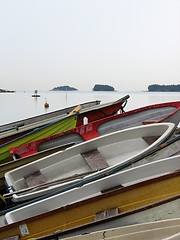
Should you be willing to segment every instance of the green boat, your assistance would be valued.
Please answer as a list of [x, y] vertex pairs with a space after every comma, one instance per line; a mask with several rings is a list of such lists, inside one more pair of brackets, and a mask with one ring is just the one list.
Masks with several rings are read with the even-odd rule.
[[2, 164], [4, 163], [12, 160], [12, 158], [9, 151], [10, 148], [21, 145], [21, 144], [28, 143], [32, 141], [38, 140], [45, 137], [52, 136], [52, 135], [66, 131], [76, 127], [77, 118], [78, 114], [75, 114], [68, 116], [39, 128], [37, 128], [34, 130], [22, 136], [12, 140], [4, 144], [0, 145], [0, 164]]

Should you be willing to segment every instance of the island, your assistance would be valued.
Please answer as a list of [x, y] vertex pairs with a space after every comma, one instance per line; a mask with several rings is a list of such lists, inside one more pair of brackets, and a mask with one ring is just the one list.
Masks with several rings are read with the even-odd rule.
[[52, 91], [77, 91], [79, 90], [73, 87], [67, 86], [58, 86], [60, 87], [56, 87], [51, 90]]
[[[113, 87], [109, 85], [97, 84], [96, 83], [92, 89], [92, 91], [115, 91], [114, 87]], [[60, 87], [55, 87], [51, 90], [49, 91], [78, 91], [78, 89], [73, 87], [67, 86], [58, 86]]]
[[180, 85], [163, 85], [153, 84], [148, 86], [148, 91], [151, 92], [180, 92]]
[[114, 87], [108, 85], [96, 84], [93, 88], [92, 90], [95, 91], [115, 91]]
[[0, 89], [0, 93], [14, 93], [15, 91], [6, 90], [2, 89]]

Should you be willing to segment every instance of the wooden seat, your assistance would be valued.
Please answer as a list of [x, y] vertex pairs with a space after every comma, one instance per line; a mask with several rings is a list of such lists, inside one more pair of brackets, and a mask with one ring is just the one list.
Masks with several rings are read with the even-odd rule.
[[98, 150], [99, 149], [95, 149], [81, 154], [82, 156], [85, 160], [91, 169], [92, 170], [94, 171], [103, 169], [109, 167], [109, 165], [103, 157]]
[[160, 136], [149, 136], [141, 138], [149, 145], [150, 145], [156, 141]]
[[27, 182], [28, 187], [32, 187], [37, 185], [42, 184], [46, 182], [43, 176], [40, 171], [38, 171], [34, 172], [35, 173], [29, 175], [26, 177], [25, 178], [26, 184]]

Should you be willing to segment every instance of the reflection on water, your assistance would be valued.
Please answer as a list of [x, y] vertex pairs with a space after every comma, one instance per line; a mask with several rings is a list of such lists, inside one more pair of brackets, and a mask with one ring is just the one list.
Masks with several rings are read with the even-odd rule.
[[[62, 91], [56, 92], [48, 91], [46, 92], [38, 92], [42, 96], [38, 98], [31, 97], [33, 92], [27, 92], [5, 93], [0, 93], [0, 109], [1, 111], [0, 124], [3, 124], [14, 121], [37, 115], [53, 111], [74, 105], [90, 101], [97, 100], [101, 100], [101, 103], [115, 101], [122, 97], [126, 95], [131, 95], [125, 108], [126, 111], [129, 110], [147, 105], [158, 103], [180, 100], [180, 93], [160, 93], [138, 92], [81, 92], [77, 91], [63, 92]], [[45, 108], [44, 105], [46, 101], [49, 103], [49, 108]]]

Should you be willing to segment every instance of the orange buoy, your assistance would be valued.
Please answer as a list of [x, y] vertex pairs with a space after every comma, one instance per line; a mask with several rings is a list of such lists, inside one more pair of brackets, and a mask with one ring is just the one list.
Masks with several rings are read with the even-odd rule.
[[46, 101], [44, 105], [45, 108], [49, 108], [49, 103]]

